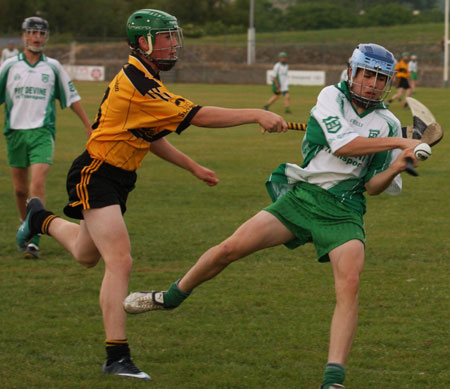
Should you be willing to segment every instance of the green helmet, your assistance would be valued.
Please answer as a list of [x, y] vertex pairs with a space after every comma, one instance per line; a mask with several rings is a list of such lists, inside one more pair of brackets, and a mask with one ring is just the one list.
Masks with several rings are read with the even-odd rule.
[[152, 38], [152, 42], [153, 44], [157, 32], [175, 30], [179, 28], [176, 17], [162, 11], [150, 9], [140, 9], [142, 10], [135, 11], [129, 18], [127, 22], [127, 38], [131, 44], [137, 44], [137, 40], [140, 36], [144, 36], [150, 34]]
[[[156, 34], [161, 33], [168, 32], [175, 35], [178, 44], [175, 48], [180, 49], [182, 46], [182, 31], [178, 24], [176, 17], [160, 10], [148, 9], [141, 9], [133, 13], [128, 19], [126, 28], [128, 41], [131, 49], [136, 50], [145, 57], [155, 63], [160, 70], [170, 70], [175, 64], [178, 58], [177, 56], [169, 59], [165, 58], [150, 58], [153, 51], [153, 45], [155, 44]], [[145, 52], [139, 48], [138, 40], [142, 36], [146, 37], [149, 47], [149, 51]]]

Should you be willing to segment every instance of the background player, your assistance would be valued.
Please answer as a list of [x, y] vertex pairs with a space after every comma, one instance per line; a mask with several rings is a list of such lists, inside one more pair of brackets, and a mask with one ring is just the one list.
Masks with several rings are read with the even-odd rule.
[[410, 96], [412, 91], [409, 82], [410, 74], [408, 68], [409, 57], [409, 53], [406, 52], [402, 53], [402, 58], [395, 66], [396, 75], [397, 83], [397, 91], [394, 96], [389, 99], [388, 104], [390, 104], [397, 99], [401, 102], [403, 94], [405, 94], [405, 100], [402, 104], [404, 108], [408, 108], [407, 107], [406, 97]]
[[348, 73], [348, 81], [324, 88], [318, 96], [317, 104], [312, 110], [302, 148], [304, 160], [302, 165], [282, 164], [270, 177], [267, 186], [274, 203], [240, 226], [233, 235], [218, 245], [205, 252], [188, 272], [165, 292], [139, 292], [130, 294], [124, 302], [124, 308], [130, 313], [139, 313], [155, 309], [173, 309], [182, 303], [197, 286], [217, 275], [231, 263], [258, 250], [283, 244], [292, 249], [309, 242], [314, 242], [319, 262], [331, 262], [335, 282], [336, 306], [331, 324], [329, 354], [322, 384], [323, 389], [341, 388], [345, 377], [345, 366], [357, 325], [359, 280], [364, 261], [365, 232], [363, 225], [363, 216], [365, 209], [364, 190], [373, 196], [387, 191], [391, 194], [398, 194], [401, 190], [401, 179], [399, 175], [405, 168], [407, 157], [413, 157], [413, 149], [420, 141], [402, 138], [400, 122], [384, 105], [383, 101], [389, 90], [394, 71], [394, 56], [381, 46], [373, 44], [360, 44], [353, 52]]
[[136, 171], [149, 150], [159, 157], [187, 170], [210, 186], [216, 185], [218, 180], [214, 172], [198, 164], [175, 148], [164, 137], [173, 132], [180, 134], [191, 124], [202, 127], [227, 127], [250, 123], [258, 123], [272, 132], [286, 131], [287, 124], [279, 115], [259, 109], [227, 109], [215, 107], [201, 107], [181, 96], [176, 95], [167, 90], [160, 78], [159, 72], [170, 70], [178, 60], [178, 51], [182, 46], [182, 32], [175, 17], [158, 10], [145, 9], [134, 12], [129, 18], [127, 24], [127, 35], [131, 52], [128, 62], [110, 83], [96, 118], [86, 151], [75, 160], [68, 174], [69, 203], [64, 210], [66, 215], [81, 220], [79, 225], [54, 216], [52, 212], [44, 210], [39, 198], [29, 201], [27, 218], [16, 236], [20, 245], [38, 232], [48, 233], [66, 248], [78, 262], [88, 267], [96, 266], [101, 256], [105, 263], [105, 271], [100, 293], [100, 300], [106, 336], [107, 360], [103, 366], [104, 373], [150, 380], [149, 375], [137, 368], [131, 359], [126, 333], [126, 316], [122, 304], [128, 292], [128, 282], [132, 264], [130, 240], [123, 217], [128, 193], [133, 190], [136, 180]]
[[264, 106], [264, 110], [269, 110], [269, 107], [278, 99], [280, 95], [284, 96], [285, 113], [291, 113], [290, 106], [289, 84], [288, 73], [289, 67], [287, 63], [287, 54], [284, 52], [279, 52], [279, 60], [274, 66], [272, 73], [272, 87], [273, 95]]
[[[4, 132], [6, 139], [8, 159], [13, 183], [15, 198], [21, 221], [25, 220], [26, 214], [26, 201], [29, 196], [38, 197], [45, 203], [45, 193], [46, 179], [53, 160], [55, 132], [55, 99], [59, 100], [61, 108], [69, 106], [81, 120], [89, 137], [91, 129], [91, 124], [80, 102], [80, 97], [66, 72], [57, 60], [46, 56], [43, 51], [45, 45], [49, 37], [49, 25], [47, 21], [39, 17], [29, 17], [24, 20], [22, 26], [22, 40], [24, 44], [24, 51], [19, 55], [8, 59], [0, 69], [0, 104], [5, 102], [5, 116], [9, 119], [5, 121]], [[19, 246], [19, 250], [25, 250], [25, 258], [39, 258], [39, 236], [37, 235], [25, 246]]]
[[8, 46], [2, 50], [2, 52], [0, 61], [0, 65], [4, 63], [7, 59], [15, 56], [19, 54], [19, 51], [15, 46], [13, 41], [9, 41], [8, 44]]
[[417, 85], [418, 75], [418, 68], [417, 57], [416, 55], [412, 55], [410, 60], [408, 64], [408, 69], [410, 73], [410, 79], [411, 93], [412, 95], [415, 91]]

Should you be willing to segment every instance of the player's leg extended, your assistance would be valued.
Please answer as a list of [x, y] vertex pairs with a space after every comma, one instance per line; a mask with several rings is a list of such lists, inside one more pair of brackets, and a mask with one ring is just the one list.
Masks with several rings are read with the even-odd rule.
[[26, 209], [26, 201], [28, 197], [28, 168], [24, 167], [10, 167], [15, 199], [19, 214], [20, 220], [25, 220], [27, 212]]
[[139, 292], [130, 294], [124, 302], [124, 309], [130, 313], [141, 313], [149, 310], [165, 308], [174, 308], [179, 305], [195, 287], [217, 275], [231, 263], [252, 253], [262, 249], [279, 245], [293, 239], [293, 234], [274, 216], [266, 211], [261, 211], [242, 225], [228, 238], [218, 245], [213, 247], [204, 253], [195, 264], [178, 283], [172, 285], [167, 292]]
[[109, 339], [126, 339], [125, 328], [126, 315], [123, 310], [122, 303], [128, 292], [128, 282], [132, 264], [130, 240], [122, 215], [121, 210], [119, 205], [112, 205], [103, 208], [84, 210], [83, 214], [88, 231], [105, 262], [105, 271], [100, 294], [100, 303], [102, 310], [106, 336]]
[[179, 289], [186, 292], [190, 291], [200, 284], [214, 277], [228, 266], [232, 262], [262, 249], [279, 245], [284, 243], [294, 238], [293, 234], [274, 216], [266, 211], [262, 211], [243, 224], [228, 238], [218, 245], [210, 249], [201, 256], [197, 262], [178, 283]]
[[342, 384], [345, 375], [344, 366], [348, 356], [355, 333], [358, 319], [358, 299], [359, 281], [364, 262], [364, 246], [362, 242], [358, 240], [351, 240], [329, 252], [329, 255], [333, 270], [335, 282], [336, 306], [331, 324], [328, 363], [323, 382], [325, 389], [327, 384]]
[[48, 231], [48, 235], [52, 236], [57, 241], [68, 251], [72, 254], [76, 261], [89, 268], [95, 266], [98, 262], [100, 258], [100, 254], [90, 235], [84, 220], [81, 220], [79, 224], [71, 222], [61, 218], [56, 218], [49, 224]]
[[47, 234], [51, 236], [56, 240], [72, 254], [78, 262], [88, 267], [94, 266], [100, 258], [100, 254], [91, 238], [84, 221], [81, 221], [81, 225], [73, 223], [58, 217], [51, 212], [45, 209], [44, 206], [39, 198], [33, 198], [28, 202], [26, 219], [17, 232], [17, 240], [19, 247], [26, 246], [27, 242], [36, 234]]

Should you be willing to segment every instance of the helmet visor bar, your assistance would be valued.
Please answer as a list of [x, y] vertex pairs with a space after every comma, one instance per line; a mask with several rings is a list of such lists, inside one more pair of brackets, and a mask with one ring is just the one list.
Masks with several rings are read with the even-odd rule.
[[23, 31], [22, 39], [26, 48], [32, 52], [39, 53], [43, 51], [44, 47], [47, 42], [49, 38], [49, 31], [45, 29], [33, 28], [28, 28]]
[[[386, 74], [386, 72], [364, 66], [358, 66], [357, 73], [362, 72], [361, 82], [355, 82], [356, 77], [352, 75], [350, 82], [351, 93], [357, 96], [361, 99], [371, 103], [370, 105], [377, 104], [383, 101], [391, 91], [392, 79], [391, 74]], [[374, 80], [369, 84], [364, 84], [364, 79], [367, 77], [373, 78], [375, 76]], [[380, 82], [382, 82], [383, 88], [379, 89]]]
[[177, 28], [173, 29], [165, 30], [161, 31], [157, 31], [154, 36], [155, 38], [153, 48], [153, 53], [152, 57], [156, 60], [162, 59], [163, 60], [174, 60], [178, 59], [181, 50], [183, 46], [183, 33], [181, 28]]
[[46, 42], [47, 41], [49, 36], [49, 31], [40, 29], [39, 29], [30, 28], [25, 30], [25, 33], [32, 36], [36, 34], [40, 36], [41, 37], [45, 37]]

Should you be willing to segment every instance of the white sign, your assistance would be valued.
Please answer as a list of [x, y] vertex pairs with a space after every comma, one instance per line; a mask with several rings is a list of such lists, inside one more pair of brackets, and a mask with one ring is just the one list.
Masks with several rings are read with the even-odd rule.
[[[289, 85], [325, 85], [325, 71], [308, 71], [294, 70], [292, 71], [288, 71], [288, 75]], [[267, 70], [266, 75], [266, 84], [272, 84], [273, 72], [272, 70]]]
[[104, 81], [105, 77], [105, 66], [91, 66], [69, 65], [63, 65], [64, 68], [69, 75], [72, 80], [79, 81]]

